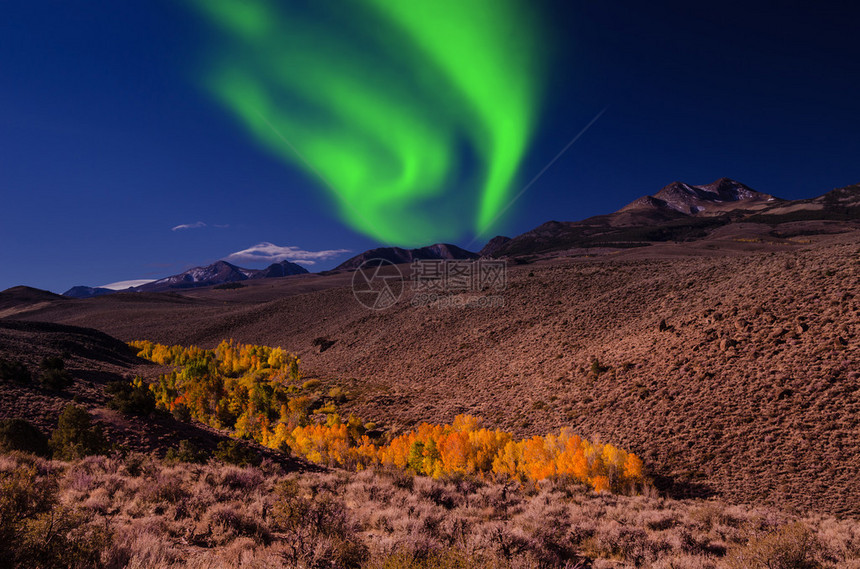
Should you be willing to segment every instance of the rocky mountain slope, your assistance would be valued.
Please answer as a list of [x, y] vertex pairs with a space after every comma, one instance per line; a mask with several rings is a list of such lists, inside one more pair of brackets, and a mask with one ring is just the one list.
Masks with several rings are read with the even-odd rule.
[[173, 289], [190, 288], [246, 280], [250, 277], [246, 270], [224, 261], [218, 261], [210, 265], [203, 267], [196, 267], [179, 274], [159, 279], [136, 288], [135, 290], [143, 292], [156, 292]]
[[[860, 184], [837, 189], [813, 199], [788, 201], [758, 192], [739, 182], [724, 177], [712, 183], [697, 186], [675, 181], [654, 194], [642, 197], [613, 213], [574, 222], [550, 221], [513, 239], [502, 236], [493, 237], [477, 254], [453, 245], [441, 243], [415, 249], [384, 247], [368, 250], [342, 263], [333, 270], [353, 270], [369, 259], [384, 259], [396, 265], [423, 259], [474, 259], [480, 257], [530, 257], [550, 255], [565, 251], [576, 253], [584, 250], [641, 247], [669, 241], [693, 241], [703, 239], [722, 227], [748, 222], [776, 225], [798, 221], [854, 222], [860, 218]], [[308, 273], [307, 269], [288, 261], [277, 262], [262, 270], [244, 269], [223, 260], [207, 266], [199, 267], [126, 290], [137, 292], [160, 292], [210, 286], [254, 279], [282, 277]], [[64, 297], [83, 298], [112, 294], [117, 291], [97, 287], [77, 286], [65, 292]], [[771, 236], [780, 237], [780, 232], [775, 228]]]
[[306, 274], [310, 271], [299, 265], [285, 260], [280, 262], [271, 264], [265, 269], [254, 271], [244, 270], [249, 276], [250, 279], [275, 278], [302, 274]]
[[727, 178], [722, 178], [710, 184], [695, 186], [682, 182], [676, 181], [663, 188], [653, 196], [644, 196], [627, 205], [620, 211], [639, 209], [670, 209], [686, 215], [713, 215], [741, 207], [747, 209], [762, 202], [768, 203], [778, 201], [775, 197], [755, 191], [741, 183]]
[[132, 289], [138, 292], [159, 292], [170, 290], [201, 287], [243, 281], [250, 279], [279, 277], [307, 273], [308, 271], [297, 264], [286, 261], [273, 264], [263, 270], [245, 269], [224, 261], [217, 261], [211, 265], [193, 268], [180, 274], [164, 278]]
[[734, 180], [723, 178], [710, 184], [697, 186], [675, 181], [654, 195], [639, 198], [616, 212], [573, 222], [549, 221], [493, 249], [492, 255], [498, 257], [555, 255], [564, 252], [581, 253], [585, 250], [642, 247], [669, 241], [694, 241], [703, 239], [720, 229], [749, 222], [770, 225], [777, 234], [781, 223], [823, 221], [835, 226], [847, 222], [850, 230], [860, 218], [860, 188], [853, 186], [837, 189], [813, 199], [788, 201], [758, 192]]
[[510, 237], [500, 235], [493, 238], [489, 241], [485, 245], [478, 253], [481, 257], [492, 257], [495, 253], [503, 248], [507, 243], [511, 241]]

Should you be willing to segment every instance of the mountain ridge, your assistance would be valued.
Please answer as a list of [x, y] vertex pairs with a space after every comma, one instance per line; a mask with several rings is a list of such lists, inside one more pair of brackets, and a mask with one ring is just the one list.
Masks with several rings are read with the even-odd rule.
[[455, 245], [444, 243], [437, 243], [429, 246], [412, 249], [406, 249], [398, 247], [382, 247], [369, 250], [359, 254], [338, 265], [334, 270], [351, 270], [357, 268], [367, 261], [373, 259], [382, 259], [397, 264], [407, 263], [418, 260], [442, 260], [465, 259], [476, 259], [479, 255], [461, 248]]
[[73, 298], [90, 298], [114, 293], [118, 291], [112, 289], [101, 287], [93, 287], [82, 285], [77, 285], [62, 293], [62, 296]]
[[270, 265], [264, 269], [245, 269], [232, 264], [226, 261], [220, 260], [208, 265], [195, 267], [181, 273], [162, 278], [143, 285], [122, 290], [113, 290], [100, 287], [76, 286], [65, 292], [62, 296], [81, 299], [123, 292], [161, 292], [172, 291], [209, 286], [254, 279], [276, 278], [301, 274], [308, 274], [308, 270], [295, 263], [284, 260]]
[[699, 185], [691, 185], [684, 182], [676, 181], [666, 186], [654, 195], [648, 195], [638, 199], [618, 211], [621, 211], [643, 207], [670, 208], [686, 215], [694, 215], [716, 211], [724, 211], [727, 204], [749, 205], [760, 202], [770, 202], [778, 200], [774, 196], [756, 191], [746, 185], [729, 178], [723, 177], [709, 184]]
[[757, 223], [772, 226], [787, 222], [800, 221], [842, 222], [860, 218], [860, 184], [838, 188], [814, 198], [795, 200], [786, 200], [760, 192], [729, 178], [721, 178], [711, 183], [697, 186], [682, 182], [672, 182], [655, 194], [643, 196], [612, 213], [595, 216], [578, 221], [549, 221], [515, 237], [493, 251], [491, 255], [495, 257], [507, 257], [545, 255], [573, 249], [618, 248], [640, 247], [668, 241], [692, 241], [706, 238], [720, 228], [735, 223]]

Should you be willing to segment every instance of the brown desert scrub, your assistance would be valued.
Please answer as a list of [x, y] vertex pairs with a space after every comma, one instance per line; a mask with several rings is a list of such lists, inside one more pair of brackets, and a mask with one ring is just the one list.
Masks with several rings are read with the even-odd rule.
[[0, 558], [11, 567], [33, 567], [56, 568], [69, 567], [96, 568], [101, 566], [101, 553], [110, 545], [111, 533], [108, 527], [90, 524], [90, 518], [86, 511], [63, 505], [59, 502], [57, 476], [43, 461], [24, 455], [13, 457], [13, 465], [7, 464], [0, 472]]
[[[860, 550], [860, 525], [855, 520], [800, 516], [771, 508], [728, 505], [718, 502], [596, 494], [565, 484], [550, 484], [538, 489], [478, 480], [416, 480], [410, 485], [388, 473], [307, 472], [287, 475], [277, 471], [218, 464], [168, 464], [146, 457], [131, 476], [119, 457], [91, 457], [73, 462], [47, 461], [19, 454], [0, 455], [0, 476], [9, 491], [0, 493], [0, 504], [33, 503], [28, 519], [44, 519], [49, 506], [65, 538], [65, 550], [38, 551], [36, 540], [13, 554], [26, 557], [76, 555], [75, 560], [61, 565], [30, 563], [27, 567], [58, 566], [196, 569], [351, 567], [483, 567], [515, 569], [656, 567], [660, 568], [733, 569], [739, 567], [857, 569], [857, 555]], [[1, 523], [2, 537], [45, 525]], [[0, 544], [19, 543], [19, 538], [4, 538]], [[32, 496], [21, 502], [8, 496]]]
[[816, 560], [821, 549], [817, 539], [808, 528], [799, 523], [793, 523], [782, 527], [772, 532], [756, 536], [749, 540], [747, 545], [733, 549], [726, 560], [728, 569], [818, 569], [822, 565]]
[[254, 539], [257, 543], [266, 544], [271, 542], [272, 536], [268, 526], [254, 513], [243, 507], [226, 504], [216, 504], [207, 511], [196, 533], [196, 538], [199, 542], [210, 546], [215, 545], [223, 545], [231, 542], [238, 537], [248, 537]]
[[230, 465], [219, 468], [218, 472], [221, 479], [214, 483], [217, 485], [223, 485], [233, 490], [241, 490], [245, 492], [249, 492], [259, 487], [264, 481], [263, 473], [259, 469], [252, 467], [240, 467]]

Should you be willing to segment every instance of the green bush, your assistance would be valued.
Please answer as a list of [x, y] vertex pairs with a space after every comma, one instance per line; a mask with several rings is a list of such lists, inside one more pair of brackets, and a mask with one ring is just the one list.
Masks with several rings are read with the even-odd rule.
[[172, 463], [200, 463], [205, 462], [207, 454], [189, 440], [181, 440], [177, 448], [169, 448], [165, 456], [165, 461]]
[[353, 440], [360, 440], [362, 436], [366, 433], [366, 427], [358, 417], [351, 413], [346, 422], [348, 431]]
[[71, 376], [65, 369], [65, 365], [63, 359], [58, 357], [44, 357], [40, 365], [41, 371], [39, 379], [43, 387], [56, 390], [60, 390], [71, 385], [73, 381]]
[[30, 423], [24, 419], [16, 418], [0, 420], [0, 451], [6, 452], [15, 451], [27, 452], [41, 456], [50, 456], [50, 450], [47, 437]]
[[598, 377], [605, 372], [609, 371], [610, 368], [601, 364], [597, 358], [592, 358], [590, 365], [590, 369], [591, 373], [594, 377]]
[[106, 392], [113, 397], [108, 401], [108, 407], [115, 409], [124, 414], [146, 416], [152, 413], [155, 409], [156, 404], [154, 395], [147, 385], [138, 377], [133, 382], [117, 381], [111, 382], [106, 387]]
[[171, 414], [176, 421], [189, 422], [192, 420], [192, 415], [190, 409], [183, 403], [178, 403], [172, 408]]
[[215, 458], [223, 462], [233, 464], [240, 466], [257, 465], [261, 462], [261, 456], [252, 449], [238, 441], [231, 440], [218, 443], [216, 452], [214, 454]]
[[101, 551], [107, 549], [110, 543], [110, 534], [104, 525], [89, 525], [89, 518], [81, 512], [59, 504], [57, 493], [57, 483], [53, 475], [40, 473], [37, 463], [22, 463], [16, 469], [0, 471], [0, 564], [5, 567], [28, 567], [49, 569], [74, 567], [83, 569], [101, 567]]
[[24, 384], [29, 384], [32, 380], [31, 372], [21, 363], [17, 361], [10, 361], [0, 358], [0, 381], [6, 381]]
[[346, 392], [342, 387], [336, 386], [329, 390], [328, 397], [337, 403], [342, 403], [346, 402], [348, 398]]
[[60, 415], [57, 429], [53, 432], [49, 443], [55, 458], [63, 460], [71, 460], [97, 454], [103, 454], [107, 451], [108, 447], [100, 425], [93, 425], [91, 416], [86, 410], [73, 404], [69, 404], [65, 407]]

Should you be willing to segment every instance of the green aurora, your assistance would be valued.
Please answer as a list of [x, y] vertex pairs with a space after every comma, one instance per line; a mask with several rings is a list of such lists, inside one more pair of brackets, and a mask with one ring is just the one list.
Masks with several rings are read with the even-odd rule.
[[283, 160], [306, 171], [329, 191], [340, 217], [354, 229], [386, 243], [410, 246], [488, 233], [509, 200], [535, 125], [542, 74], [535, 16], [515, 0], [365, 0], [280, 3], [266, 0], [193, 0], [194, 7], [217, 27], [205, 78], [206, 88], [231, 111], [260, 143]]

